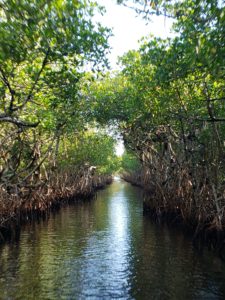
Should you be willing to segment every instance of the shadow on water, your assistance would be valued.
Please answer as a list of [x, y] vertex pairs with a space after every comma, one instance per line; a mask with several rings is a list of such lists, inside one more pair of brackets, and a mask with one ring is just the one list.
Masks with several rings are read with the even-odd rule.
[[49, 219], [28, 224], [24, 227], [17, 242], [5, 244], [0, 249], [0, 299], [225, 299], [225, 265], [217, 258], [209, 255], [201, 256], [194, 252], [190, 241], [177, 231], [172, 230], [152, 224], [148, 218], [142, 216], [142, 193], [140, 189], [133, 187], [128, 184], [117, 180], [110, 186], [98, 193], [97, 200], [64, 207], [57, 213], [52, 213]]

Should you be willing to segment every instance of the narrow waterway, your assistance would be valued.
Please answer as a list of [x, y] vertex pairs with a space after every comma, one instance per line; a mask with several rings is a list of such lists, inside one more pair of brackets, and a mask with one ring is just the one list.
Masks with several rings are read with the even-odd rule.
[[180, 233], [151, 223], [147, 216], [143, 218], [141, 190], [123, 182], [117, 181], [97, 194], [97, 200], [68, 206], [51, 215], [49, 219], [24, 226], [21, 232], [19, 241], [1, 246], [0, 251], [0, 299], [42, 299], [161, 299], [225, 299], [225, 264], [213, 255], [206, 254], [202, 257], [192, 249], [191, 242]]

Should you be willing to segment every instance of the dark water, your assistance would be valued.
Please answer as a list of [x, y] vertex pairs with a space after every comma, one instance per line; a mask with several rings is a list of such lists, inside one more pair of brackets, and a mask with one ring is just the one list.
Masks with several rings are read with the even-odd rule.
[[225, 299], [225, 264], [212, 255], [207, 254], [202, 257], [193, 251], [190, 241], [181, 234], [152, 224], [148, 218], [142, 216], [142, 202], [140, 190], [122, 182], [115, 182], [105, 190], [99, 192], [96, 200], [91, 202], [78, 204], [61, 209], [57, 214], [52, 214], [48, 220], [28, 225], [22, 230], [19, 242], [5, 245], [0, 248], [0, 299], [42, 299], [174, 299]]

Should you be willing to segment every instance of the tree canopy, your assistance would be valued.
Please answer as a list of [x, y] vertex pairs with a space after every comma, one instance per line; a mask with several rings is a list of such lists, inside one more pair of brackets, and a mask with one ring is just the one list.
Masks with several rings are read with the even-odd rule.
[[225, 205], [224, 196], [224, 147], [225, 133], [224, 129], [225, 115], [225, 89], [224, 80], [225, 62], [224, 57], [225, 42], [224, 37], [225, 23], [225, 13], [223, 1], [210, 0], [198, 1], [117, 1], [135, 7], [139, 13], [144, 13], [144, 17], [149, 17], [153, 14], [165, 15], [174, 18], [174, 30], [176, 34], [174, 38], [163, 39], [159, 38], [148, 38], [144, 39], [138, 51], [130, 51], [121, 58], [121, 71], [114, 74], [109, 74], [90, 85], [88, 94], [95, 108], [94, 114], [97, 121], [103, 123], [112, 122], [117, 126], [123, 136], [126, 148], [131, 150], [138, 158], [142, 166], [142, 174], [140, 178], [144, 186], [154, 192], [155, 206], [174, 211], [180, 210], [181, 214], [187, 218], [195, 219], [199, 218], [222, 228], [223, 213]]
[[120, 167], [113, 150], [115, 141], [100, 127], [111, 126], [117, 129], [123, 138], [127, 152], [122, 161], [122, 167], [131, 173], [138, 172], [143, 185], [155, 193], [155, 204], [167, 210], [180, 210], [181, 214], [195, 219], [208, 220], [217, 226], [222, 226], [224, 207], [224, 157], [225, 87], [224, 83], [225, 57], [225, 18], [224, 1], [214, 0], [138, 1], [124, 0], [116, 2], [132, 7], [147, 20], [153, 15], [163, 15], [174, 19], [174, 38], [166, 39], [147, 37], [141, 42], [139, 50], [130, 51], [120, 58], [121, 70], [116, 72], [99, 72], [107, 63], [106, 54], [109, 49], [108, 41], [111, 31], [92, 21], [95, 11], [105, 12], [95, 2], [83, 0], [17, 1], [10, 0], [0, 2], [0, 113], [1, 157], [0, 182], [5, 190], [12, 191], [41, 182], [62, 171], [83, 168], [80, 166], [96, 166], [100, 174], [108, 174]]
[[[0, 181], [6, 188], [13, 184], [17, 189], [33, 180], [33, 174], [38, 173], [41, 178], [48, 167], [48, 172], [57, 165], [58, 156], [61, 149], [61, 141], [66, 139], [71, 142], [79, 137], [84, 140], [81, 133], [87, 131], [92, 126], [87, 124], [87, 115], [84, 109], [84, 103], [80, 95], [80, 83], [85, 74], [85, 69], [87, 65], [93, 69], [98, 70], [107, 66], [106, 53], [109, 47], [108, 38], [111, 34], [111, 30], [93, 22], [93, 16], [95, 12], [103, 13], [104, 9], [98, 6], [96, 2], [71, 0], [61, 1], [57, 0], [43, 1], [36, 0], [6, 1], [2, 0], [0, 6], [0, 122], [1, 126], [0, 131], [1, 140], [0, 151]], [[112, 140], [96, 134], [96, 139], [102, 139], [112, 147], [111, 153], [105, 153], [108, 157], [113, 151]], [[94, 157], [93, 161], [89, 159], [90, 164], [94, 163]]]

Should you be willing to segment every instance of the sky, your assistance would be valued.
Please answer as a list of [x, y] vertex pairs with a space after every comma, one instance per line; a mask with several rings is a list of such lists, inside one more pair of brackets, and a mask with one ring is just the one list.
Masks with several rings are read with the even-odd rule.
[[[121, 56], [128, 51], [134, 49], [138, 49], [139, 45], [138, 41], [143, 37], [150, 35], [153, 35], [158, 37], [165, 38], [173, 35], [170, 33], [171, 29], [172, 23], [171, 19], [166, 18], [162, 16], [153, 16], [151, 22], [147, 24], [145, 20], [143, 20], [141, 16], [137, 16], [134, 10], [128, 8], [121, 5], [117, 5], [115, 0], [97, 0], [98, 3], [106, 8], [106, 12], [103, 16], [99, 15], [96, 16], [96, 21], [100, 22], [103, 25], [112, 28], [113, 36], [109, 39], [109, 43], [111, 47], [111, 53], [108, 57], [110, 64], [113, 70], [119, 69], [117, 62], [118, 56]], [[124, 151], [123, 141], [118, 141], [116, 148], [116, 154], [120, 156]]]
[[109, 56], [109, 60], [111, 65], [114, 70], [118, 68], [116, 64], [118, 56], [121, 56], [128, 51], [132, 49], [138, 49], [138, 42], [142, 37], [147, 36], [151, 34], [155, 36], [165, 38], [171, 35], [170, 31], [172, 23], [171, 19], [166, 18], [162, 16], [153, 16], [151, 23], [146, 24], [146, 21], [142, 19], [140, 15], [138, 16], [132, 9], [116, 4], [116, 0], [97, 0], [98, 3], [106, 8], [106, 12], [103, 16], [97, 15], [97, 21], [106, 26], [112, 28], [114, 36], [109, 39], [109, 43], [112, 48]]

